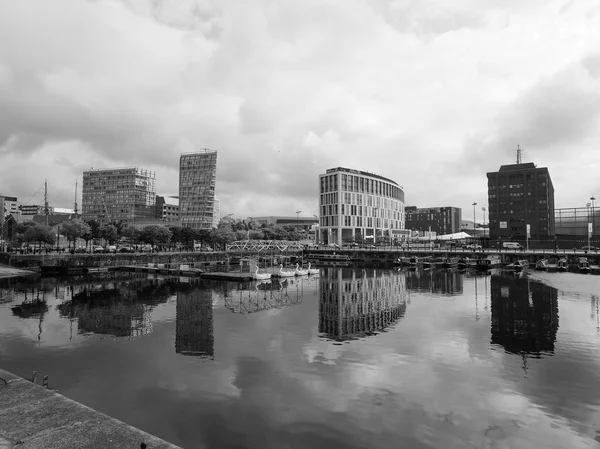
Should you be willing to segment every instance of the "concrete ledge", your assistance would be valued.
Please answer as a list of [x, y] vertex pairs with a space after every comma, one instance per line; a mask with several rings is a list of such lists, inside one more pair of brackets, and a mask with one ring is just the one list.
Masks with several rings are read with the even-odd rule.
[[178, 447], [156, 437], [49, 390], [8, 372], [0, 369], [0, 375], [8, 384], [0, 380], [0, 449], [7, 449], [102, 448], [140, 448], [142, 443], [146, 444], [148, 449], [168, 448], [170, 449]]

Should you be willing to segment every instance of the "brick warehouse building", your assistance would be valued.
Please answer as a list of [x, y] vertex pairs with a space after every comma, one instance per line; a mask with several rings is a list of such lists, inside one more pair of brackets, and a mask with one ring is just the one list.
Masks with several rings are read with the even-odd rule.
[[525, 241], [527, 237], [527, 225], [530, 226], [530, 240], [549, 240], [555, 236], [555, 222], [554, 189], [548, 169], [544, 167], [537, 168], [534, 163], [519, 163], [501, 166], [499, 171], [487, 173], [488, 183], [489, 229], [490, 240], [504, 241], [508, 240]]

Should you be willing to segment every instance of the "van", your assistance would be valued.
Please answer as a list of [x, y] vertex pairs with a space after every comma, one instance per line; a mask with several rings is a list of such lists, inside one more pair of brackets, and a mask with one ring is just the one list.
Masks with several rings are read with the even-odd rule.
[[520, 244], [516, 242], [503, 242], [503, 248], [511, 249], [522, 250], [523, 248], [524, 247]]

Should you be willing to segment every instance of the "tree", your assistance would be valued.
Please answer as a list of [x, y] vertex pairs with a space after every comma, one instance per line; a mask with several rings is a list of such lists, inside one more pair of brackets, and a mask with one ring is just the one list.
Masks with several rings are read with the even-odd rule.
[[141, 241], [145, 243], [150, 244], [154, 247], [156, 245], [164, 245], [168, 244], [171, 238], [173, 233], [166, 227], [162, 225], [147, 225], [141, 229], [139, 237]]
[[75, 242], [77, 238], [81, 238], [87, 234], [91, 234], [91, 230], [90, 226], [86, 223], [79, 219], [74, 220], [66, 221], [61, 225], [61, 229], [63, 234], [67, 239], [69, 243], [73, 241], [73, 247], [75, 246]]
[[140, 239], [140, 228], [135, 226], [127, 226], [122, 232], [122, 236], [128, 239], [129, 243], [133, 244], [137, 243]]
[[34, 223], [34, 225], [28, 227], [24, 234], [25, 240], [29, 242], [34, 242], [52, 244], [55, 242], [55, 236], [50, 226]]
[[104, 224], [100, 229], [101, 237], [105, 239], [109, 244], [113, 244], [116, 240], [118, 235], [117, 232], [117, 227], [112, 224]]

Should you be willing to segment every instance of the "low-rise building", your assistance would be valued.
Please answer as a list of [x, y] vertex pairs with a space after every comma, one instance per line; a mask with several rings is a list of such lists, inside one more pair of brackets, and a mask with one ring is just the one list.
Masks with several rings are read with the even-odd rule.
[[405, 210], [406, 214], [406, 228], [415, 231], [419, 231], [420, 235], [424, 232], [432, 232], [438, 235], [454, 234], [461, 231], [462, 210], [460, 208], [448, 206], [442, 207], [418, 208], [415, 206], [407, 206]]

